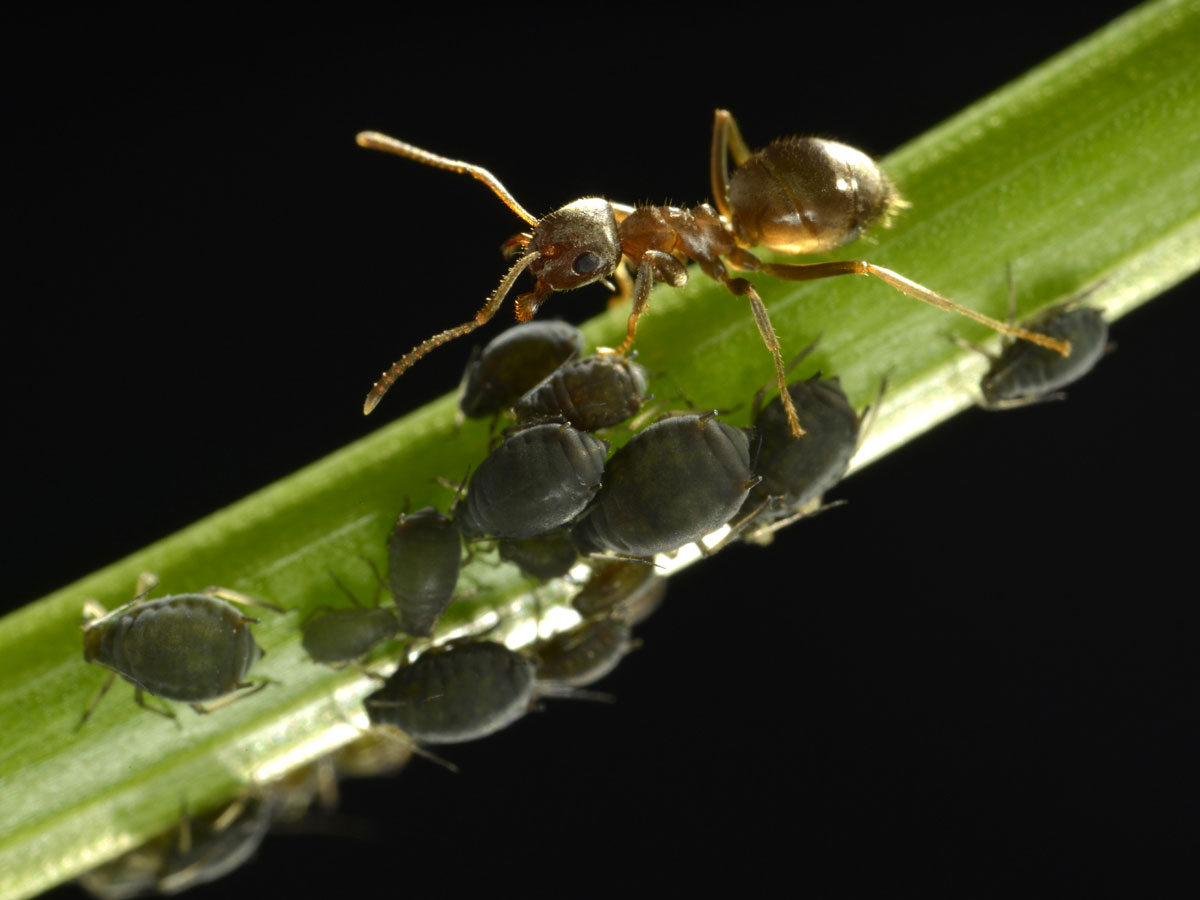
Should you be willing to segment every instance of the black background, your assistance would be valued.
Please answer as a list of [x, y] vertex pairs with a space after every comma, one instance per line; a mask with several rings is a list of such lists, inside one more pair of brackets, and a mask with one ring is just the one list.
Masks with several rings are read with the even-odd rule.
[[[629, 202], [705, 200], [711, 109], [732, 108], [752, 145], [796, 130], [830, 134], [880, 156], [1109, 21], [1123, 6], [1015, 3], [956, 12], [840, 4], [759, 20], [747, 9], [657, 17], [645, 10], [513, 7], [486, 19], [451, 11], [431, 19], [242, 11], [191, 18], [133, 7], [27, 16], [7, 22], [10, 211], [21, 236], [8, 238], [14, 288], [5, 305], [7, 600], [14, 607], [72, 581], [377, 428], [357, 410], [362, 390], [401, 348], [470, 314], [503, 270], [494, 245], [517, 228], [510, 214], [469, 179], [418, 171], [356, 149], [352, 134], [370, 127], [489, 166], [533, 212], [596, 192]], [[666, 607], [641, 629], [645, 644], [604, 685], [615, 705], [555, 702], [496, 738], [447, 750], [459, 777], [419, 761], [393, 781], [346, 785], [342, 812], [374, 830], [374, 840], [327, 833], [271, 838], [252, 867], [193, 896], [321, 896], [384, 879], [391, 890], [589, 895], [624, 889], [763, 889], [772, 883], [822, 897], [918, 891], [977, 896], [1148, 889], [1199, 843], [1193, 567], [1192, 362], [1197, 284], [1194, 279], [1115, 326], [1119, 349], [1063, 403], [1005, 415], [970, 412], [857, 475], [835, 492], [850, 505], [783, 534], [771, 551], [740, 547], [673, 580]], [[470, 348], [467, 341], [431, 356], [385, 419], [451, 388]], [[602, 293], [556, 301], [555, 314], [581, 320], [604, 306]]]

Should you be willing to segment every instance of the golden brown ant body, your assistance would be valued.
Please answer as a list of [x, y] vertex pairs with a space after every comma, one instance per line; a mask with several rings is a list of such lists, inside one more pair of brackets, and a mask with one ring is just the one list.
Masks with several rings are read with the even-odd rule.
[[[397, 378], [429, 351], [484, 324], [495, 314], [520, 274], [527, 269], [535, 279], [534, 289], [515, 298], [517, 320], [528, 321], [552, 292], [572, 289], [616, 274], [624, 259], [636, 271], [633, 279], [617, 277], [633, 301], [625, 339], [616, 352], [626, 354], [633, 344], [638, 319], [647, 309], [651, 286], [660, 280], [681, 288], [688, 280], [686, 265], [690, 260], [734, 294], [748, 298], [757, 327], [772, 357], [789, 424], [796, 436], [804, 434], [787, 390], [780, 346], [763, 301], [748, 279], [731, 276], [730, 271], [760, 272], [788, 280], [803, 281], [848, 274], [874, 275], [906, 294], [945, 310], [955, 311], [1000, 332], [1028, 340], [1068, 356], [1069, 343], [1006, 324], [962, 306], [886, 268], [859, 260], [790, 264], [764, 263], [747, 250], [756, 246], [791, 254], [823, 253], [854, 240], [872, 225], [883, 225], [906, 204], [872, 158], [846, 145], [818, 138], [787, 138], [774, 141], [758, 153], [750, 153], [730, 112], [716, 110], [710, 164], [715, 208], [707, 203], [691, 208], [664, 206], [631, 207], [597, 198], [580, 198], [539, 220], [528, 214], [490, 172], [472, 164], [441, 157], [376, 132], [362, 132], [356, 137], [359, 146], [386, 151], [437, 167], [471, 175], [487, 184], [511, 210], [534, 228], [507, 240], [505, 254], [519, 256], [473, 320], [428, 338], [385, 371], [366, 397], [363, 413], [370, 413]], [[737, 167], [729, 173], [730, 156]]]

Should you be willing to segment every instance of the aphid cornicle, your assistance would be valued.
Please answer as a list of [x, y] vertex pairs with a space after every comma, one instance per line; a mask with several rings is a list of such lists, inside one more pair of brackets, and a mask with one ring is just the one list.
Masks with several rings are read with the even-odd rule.
[[[208, 592], [167, 596], [152, 600], [144, 600], [144, 593], [130, 603], [92, 619], [84, 625], [84, 660], [113, 670], [94, 701], [87, 707], [77, 728], [81, 727], [107, 692], [117, 673], [135, 686], [135, 701], [145, 709], [174, 719], [174, 713], [157, 709], [145, 703], [144, 692], [168, 700], [187, 702], [197, 713], [211, 711], [200, 704], [246, 688], [261, 689], [266, 683], [255, 685], [245, 680], [250, 667], [265, 653], [255, 642], [249, 626], [260, 620], [246, 616], [224, 598], [268, 606], [226, 589], [212, 588]], [[94, 616], [97, 611], [88, 608], [84, 613]]]
[[[780, 346], [763, 301], [750, 281], [732, 276], [729, 270], [758, 272], [789, 280], [803, 281], [848, 274], [873, 275], [909, 295], [944, 310], [955, 311], [989, 327], [1051, 348], [1065, 356], [1071, 351], [1067, 343], [1005, 324], [958, 304], [893, 271], [861, 260], [790, 264], [763, 263], [747, 249], [757, 246], [784, 253], [801, 254], [827, 251], [850, 242], [873, 225], [884, 225], [905, 203], [872, 159], [847, 145], [816, 138], [777, 139], [759, 153], [751, 153], [729, 111], [716, 110], [709, 166], [715, 207], [705, 204], [690, 208], [663, 206], [632, 207], [593, 197], [577, 200], [538, 220], [527, 212], [491, 173], [479, 166], [439, 156], [373, 131], [358, 134], [358, 144], [473, 177], [487, 184], [503, 202], [534, 229], [510, 238], [504, 248], [519, 257], [472, 320], [428, 338], [386, 370], [367, 395], [363, 411], [368, 414], [402, 373], [433, 349], [486, 323], [496, 312], [522, 272], [528, 270], [535, 280], [534, 289], [515, 298], [517, 319], [527, 322], [552, 292], [577, 288], [613, 275], [624, 259], [635, 272], [626, 337], [617, 352], [626, 354], [633, 344], [638, 319], [647, 309], [653, 282], [686, 285], [689, 259], [735, 295], [746, 297], [763, 341], [773, 358], [779, 388], [793, 435], [804, 433], [785, 388], [785, 369]], [[729, 156], [737, 166], [730, 175]]]

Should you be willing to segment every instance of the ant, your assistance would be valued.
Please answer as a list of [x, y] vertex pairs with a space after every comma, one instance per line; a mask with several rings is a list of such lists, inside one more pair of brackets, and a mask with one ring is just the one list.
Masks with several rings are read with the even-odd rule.
[[[528, 269], [535, 279], [534, 289], [515, 298], [516, 319], [528, 322], [552, 292], [573, 289], [613, 275], [621, 286], [621, 298], [633, 295], [626, 336], [616, 353], [624, 356], [633, 344], [638, 319], [646, 310], [654, 281], [684, 287], [689, 259], [736, 296], [746, 296], [763, 342], [773, 357], [780, 394], [793, 436], [804, 434], [786, 386], [786, 374], [780, 346], [763, 301], [750, 281], [730, 275], [730, 270], [763, 273], [799, 282], [847, 274], [873, 275], [909, 295], [941, 309], [959, 313], [996, 330], [1069, 355], [1071, 344], [999, 321], [962, 306], [889, 269], [859, 260], [787, 264], [764, 263], [746, 249], [757, 246], [784, 253], [809, 254], [828, 251], [854, 240], [871, 225], [887, 225], [894, 214], [908, 206], [874, 161], [858, 150], [833, 141], [798, 137], [775, 140], [759, 153], [751, 153], [729, 111], [716, 110], [710, 164], [714, 203], [688, 208], [665, 206], [632, 207], [592, 197], [579, 199], [538, 220], [528, 213], [490, 172], [480, 166], [445, 158], [376, 132], [359, 132], [357, 144], [474, 177], [488, 185], [499, 198], [534, 230], [511, 237], [503, 246], [505, 257], [518, 257], [473, 320], [428, 338], [386, 370], [367, 395], [363, 412], [368, 415], [399, 376], [433, 349], [490, 321], [522, 272]], [[617, 270], [625, 259], [637, 271], [630, 288], [628, 272]], [[728, 157], [737, 165], [730, 175]]]

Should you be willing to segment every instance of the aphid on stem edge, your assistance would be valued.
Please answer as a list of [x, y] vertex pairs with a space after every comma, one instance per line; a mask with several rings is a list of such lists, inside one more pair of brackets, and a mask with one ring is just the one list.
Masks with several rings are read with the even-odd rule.
[[[777, 381], [793, 436], [804, 433], [786, 388], [785, 369], [779, 342], [761, 297], [748, 279], [732, 277], [729, 270], [759, 272], [787, 280], [804, 281], [849, 274], [873, 275], [906, 294], [941, 309], [959, 313], [995, 330], [1070, 355], [1069, 343], [1006, 324], [958, 304], [893, 271], [861, 260], [787, 264], [764, 263], [748, 251], [754, 246], [791, 254], [821, 253], [851, 242], [873, 225], [884, 225], [906, 204], [873, 160], [852, 147], [819, 138], [780, 138], [752, 155], [729, 111], [716, 110], [709, 168], [715, 204], [688, 208], [613, 204], [601, 198], [581, 198], [538, 220], [528, 213], [490, 172], [479, 166], [442, 157], [379, 133], [359, 132], [356, 143], [473, 177], [487, 184], [503, 202], [534, 229], [508, 239], [505, 254], [520, 254], [473, 320], [429, 337], [385, 371], [367, 395], [363, 412], [368, 415], [399, 376], [431, 350], [490, 321], [522, 272], [528, 269], [535, 279], [534, 290], [516, 296], [516, 319], [527, 322], [552, 292], [572, 289], [613, 275], [624, 260], [636, 271], [626, 337], [617, 352], [624, 354], [632, 347], [638, 319], [647, 310], [653, 282], [685, 286], [689, 259], [735, 295], [747, 297], [758, 330], [774, 362]], [[737, 166], [730, 174], [729, 156]]]

